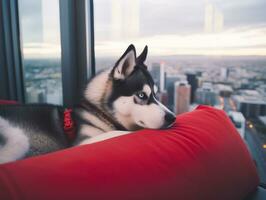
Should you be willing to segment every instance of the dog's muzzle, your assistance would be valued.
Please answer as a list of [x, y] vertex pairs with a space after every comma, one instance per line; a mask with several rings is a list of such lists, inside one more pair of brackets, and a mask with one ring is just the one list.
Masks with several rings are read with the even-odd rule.
[[165, 121], [163, 127], [162, 125], [162, 129], [164, 129], [168, 128], [172, 126], [176, 119], [176, 116], [172, 113], [166, 113], [164, 119], [165, 117]]

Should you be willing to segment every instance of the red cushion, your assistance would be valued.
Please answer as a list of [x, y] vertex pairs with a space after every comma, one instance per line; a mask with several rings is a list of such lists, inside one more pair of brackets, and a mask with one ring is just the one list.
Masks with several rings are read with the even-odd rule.
[[257, 187], [258, 183], [258, 178], [254, 164], [246, 147], [236, 130], [224, 112], [205, 106], [201, 106], [195, 111], [178, 116], [175, 126], [168, 130], [144, 130], [131, 134], [88, 145], [77, 147], [0, 166], [0, 199], [34, 199], [42, 200], [93, 199], [123, 200], [132, 199], [155, 200], [159, 199], [166, 200], [215, 200], [240, 200]]
[[12, 100], [0, 100], [0, 104], [17, 104], [17, 102]]

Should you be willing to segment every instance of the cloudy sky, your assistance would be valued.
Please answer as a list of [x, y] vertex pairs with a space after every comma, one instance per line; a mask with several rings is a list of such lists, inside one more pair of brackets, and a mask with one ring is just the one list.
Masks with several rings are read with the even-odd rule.
[[[151, 54], [156, 55], [192, 54], [203, 55], [266, 55], [266, 0], [171, 0], [98, 0], [94, 2], [95, 6], [95, 24], [96, 52], [98, 56], [104, 56], [110, 54], [116, 55], [130, 43], [134, 43], [139, 49], [146, 44], [150, 45]], [[221, 13], [223, 20], [222, 30], [217, 32], [210, 32], [206, 33], [204, 30], [206, 9], [206, 5], [210, 5]], [[133, 34], [129, 34], [133, 26], [138, 26]], [[127, 7], [131, 7], [135, 13], [130, 12]], [[136, 23], [131, 21], [135, 19]]]
[[[134, 43], [139, 51], [147, 44], [149, 47], [151, 55], [262, 55], [266, 55], [266, 0], [94, 0], [95, 40], [96, 56], [100, 57], [109, 56], [118, 56], [130, 43]], [[22, 38], [25, 55], [38, 57], [45, 56], [47, 57], [60, 55], [59, 0], [19, 0], [21, 21]], [[206, 14], [208, 18], [213, 18], [212, 23], [218, 24], [218, 31], [215, 30], [206, 32]], [[207, 6], [212, 7], [212, 12], [208, 12]]]
[[[204, 24], [205, 5], [208, 3], [212, 4], [223, 12], [225, 28], [232, 28], [244, 26], [256, 26], [266, 24], [266, 0], [186, 0], [98, 0], [94, 1], [95, 9], [96, 31], [99, 31], [99, 34], [104, 34], [101, 31], [110, 29], [112, 18], [112, 12], [113, 6], [117, 1], [125, 6], [121, 6], [122, 10], [126, 6], [132, 6], [132, 2], [137, 2], [139, 9], [140, 35], [142, 36], [146, 35], [169, 34], [177, 34], [197, 32], [201, 32]], [[123, 13], [124, 17], [126, 17], [127, 13]]]

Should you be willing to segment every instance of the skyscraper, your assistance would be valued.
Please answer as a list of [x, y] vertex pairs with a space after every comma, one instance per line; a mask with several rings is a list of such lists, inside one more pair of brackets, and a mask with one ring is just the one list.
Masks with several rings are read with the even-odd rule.
[[215, 91], [212, 83], [208, 82], [204, 82], [202, 86], [202, 87], [197, 89], [195, 95], [195, 100], [197, 104], [201, 104], [214, 106], [218, 104], [218, 99], [219, 95], [217, 91]]
[[163, 63], [159, 64], [161, 63], [153, 63], [151, 69], [151, 71], [150, 72], [153, 78], [155, 83], [158, 87], [158, 90], [159, 92], [164, 90], [165, 86], [165, 75], [166, 77], [164, 65]]
[[187, 77], [185, 75], [181, 74], [175, 75], [171, 75], [167, 74], [166, 83], [166, 87], [168, 95], [168, 101], [167, 106], [172, 110], [174, 110], [174, 96], [175, 90], [174, 86], [175, 82], [180, 81], [186, 81], [187, 79]]
[[159, 96], [159, 101], [163, 104], [167, 106], [168, 104], [168, 94], [166, 90], [162, 91], [161, 91], [158, 96]]
[[190, 100], [191, 86], [186, 82], [188, 81], [185, 81], [181, 82], [175, 82], [175, 91], [174, 106], [174, 110], [175, 114], [179, 114], [190, 111], [189, 110]]
[[189, 84], [190, 86], [191, 84], [191, 90], [190, 103], [194, 103], [195, 99], [195, 94], [196, 90], [198, 87], [198, 79], [195, 73], [187, 73], [186, 76], [187, 76], [187, 80]]

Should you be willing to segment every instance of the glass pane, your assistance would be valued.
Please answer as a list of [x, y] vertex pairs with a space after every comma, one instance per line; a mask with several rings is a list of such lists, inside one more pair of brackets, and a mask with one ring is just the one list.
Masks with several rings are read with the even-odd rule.
[[36, 102], [44, 103], [44, 102], [56, 104], [62, 104], [62, 92], [61, 69], [61, 56], [60, 33], [59, 6], [59, 0], [18, 0], [19, 4], [19, 10], [20, 24], [22, 47], [25, 87], [26, 95], [26, 101], [31, 103]]
[[153, 1], [149, 0], [98, 0], [93, 2], [95, 7], [95, 37], [96, 71], [113, 66], [115, 62], [131, 42], [135, 46], [139, 54], [146, 44], [150, 47], [146, 63], [152, 75], [159, 87], [159, 99], [177, 114], [190, 111], [200, 104], [206, 104], [226, 111], [233, 121], [241, 137], [246, 140], [253, 157], [256, 161], [262, 182], [266, 183], [266, 46], [266, 0], [238, 0], [234, 1], [212, 0], [202, 0], [198, 1], [190, 0], [170, 0], [166, 1], [160, 0]]

